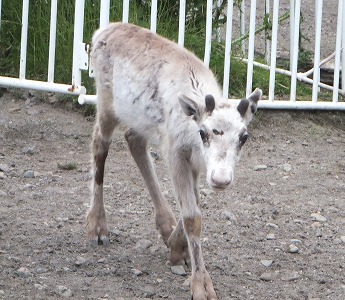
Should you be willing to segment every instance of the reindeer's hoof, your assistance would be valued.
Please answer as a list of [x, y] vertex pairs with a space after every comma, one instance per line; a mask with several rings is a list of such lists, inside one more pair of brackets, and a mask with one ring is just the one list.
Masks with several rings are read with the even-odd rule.
[[201, 274], [196, 275], [191, 281], [191, 285], [192, 297], [193, 300], [216, 300], [218, 299], [214, 290], [211, 278], [208, 273], [207, 271], [206, 271]]
[[89, 240], [89, 244], [91, 247], [95, 247], [99, 245], [108, 246], [110, 244], [110, 240], [109, 239], [107, 236], [100, 236], [102, 237], [98, 237], [90, 239]]

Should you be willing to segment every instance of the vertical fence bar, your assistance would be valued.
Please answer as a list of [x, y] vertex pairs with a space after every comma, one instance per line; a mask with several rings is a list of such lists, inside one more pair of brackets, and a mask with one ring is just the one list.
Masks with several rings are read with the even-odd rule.
[[[240, 35], [243, 36], [246, 34], [245, 21], [245, 0], [242, 0], [240, 10]], [[241, 41], [241, 43], [242, 55], [244, 56], [246, 52], [245, 43], [245, 39]]]
[[228, 98], [229, 90], [230, 70], [231, 58], [231, 46], [232, 32], [233, 10], [233, 0], [228, 0], [227, 9], [227, 18], [226, 31], [225, 52], [224, 68], [223, 89], [223, 96], [224, 98]]
[[179, 24], [178, 41], [178, 45], [182, 46], [182, 47], [184, 46], [185, 30], [185, 25], [186, 7], [186, 0], [180, 0], [179, 13]]
[[123, 0], [123, 11], [122, 20], [124, 23], [128, 23], [129, 19], [129, 0]]
[[100, 7], [100, 22], [99, 27], [102, 28], [109, 24], [109, 18], [110, 4], [110, 0], [101, 0]]
[[274, 0], [273, 12], [272, 29], [272, 42], [270, 66], [270, 70], [269, 89], [269, 101], [274, 101], [275, 86], [276, 70], [276, 56], [277, 50], [278, 28], [279, 22], [278, 24], [279, 14], [279, 0]]
[[[268, 64], [270, 63], [271, 51], [271, 40], [267, 38], [267, 33], [268, 29], [265, 29], [265, 39], [266, 43], [265, 56], [266, 63]], [[270, 0], [266, 0], [265, 3], [265, 19], [268, 15], [268, 21], [270, 21]]]
[[[342, 33], [342, 60], [341, 58], [342, 64], [342, 68], [341, 72], [342, 76], [341, 85], [342, 90], [345, 91], [345, 30], [343, 30]], [[345, 5], [343, 5], [343, 16], [342, 21], [343, 19], [343, 24], [342, 28], [345, 28]], [[344, 98], [345, 100], [345, 95]]]
[[19, 78], [21, 79], [25, 79], [26, 69], [27, 49], [28, 28], [28, 22], [29, 4], [29, 0], [23, 0], [22, 15], [22, 23], [21, 38], [20, 59], [20, 63]]
[[52, 0], [51, 3], [51, 9], [50, 26], [49, 47], [48, 68], [48, 77], [47, 81], [49, 82], [53, 82], [54, 80], [55, 57], [56, 40], [56, 36], [57, 16], [57, 0]]
[[292, 70], [293, 50], [294, 40], [294, 28], [293, 23], [294, 25], [295, 7], [295, 0], [290, 0], [290, 55], [289, 68], [291, 72]]
[[250, 25], [249, 34], [248, 55], [247, 76], [246, 96], [248, 97], [252, 91], [253, 71], [254, 52], [255, 36], [256, 16], [256, 0], [251, 0], [250, 15]]
[[343, 14], [343, 10], [344, 0], [339, 0], [338, 9], [337, 27], [336, 38], [336, 44], [335, 63], [334, 70], [333, 91], [333, 102], [338, 102], [339, 78], [340, 74], [340, 66], [341, 48], [341, 44], [342, 30], [343, 30], [342, 26], [343, 22], [342, 18], [344, 17]]
[[315, 14], [315, 43], [314, 58], [313, 79], [312, 100], [313, 102], [317, 102], [319, 88], [320, 76], [320, 57], [321, 39], [322, 17], [322, 12], [323, 0], [317, 0], [315, 3], [316, 7]]
[[295, 12], [293, 24], [294, 37], [293, 44], [293, 55], [292, 59], [291, 78], [291, 84], [290, 99], [293, 103], [294, 102], [296, 101], [296, 97], [297, 77], [298, 59], [299, 45], [299, 34], [300, 20], [300, 16], [301, 0], [296, 0], [294, 12]]
[[83, 36], [84, 18], [84, 14], [85, 0], [76, 0], [75, 3], [74, 33], [73, 46], [73, 53], [72, 76], [72, 84], [73, 88], [79, 88], [81, 85], [81, 76], [80, 63], [80, 59], [82, 48]]
[[152, 0], [151, 3], [151, 12], [150, 29], [151, 31], [156, 32], [157, 26], [157, 0]]
[[208, 67], [209, 67], [211, 51], [212, 33], [212, 13], [213, 1], [211, 0], [207, 0], [206, 17], [206, 30], [205, 45], [204, 64]]

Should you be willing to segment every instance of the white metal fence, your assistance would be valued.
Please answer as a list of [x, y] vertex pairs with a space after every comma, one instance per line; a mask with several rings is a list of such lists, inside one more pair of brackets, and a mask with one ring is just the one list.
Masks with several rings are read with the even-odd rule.
[[[246, 96], [252, 91], [253, 75], [254, 67], [269, 69], [269, 92], [265, 100], [261, 101], [259, 107], [263, 108], [284, 109], [306, 109], [345, 110], [345, 76], [340, 76], [345, 68], [345, 8], [345, 0], [332, 1], [332, 8], [336, 16], [335, 42], [329, 47], [334, 50], [325, 59], [321, 59], [321, 39], [328, 39], [327, 35], [322, 35], [324, 0], [312, 0], [309, 9], [315, 10], [315, 17], [313, 21], [314, 41], [314, 67], [309, 71], [301, 73], [297, 70], [299, 54], [300, 24], [301, 11], [307, 7], [301, 7], [301, 0], [260, 0], [260, 4], [264, 3], [264, 15], [270, 18], [272, 27], [270, 40], [265, 39], [266, 57], [266, 65], [255, 61], [254, 50], [257, 46], [258, 38], [256, 34], [258, 19], [262, 18], [262, 12], [257, 10], [257, 0], [242, 0], [239, 12], [239, 34], [248, 36], [248, 43], [243, 42], [242, 47], [244, 55], [240, 58], [247, 63], [247, 69]], [[51, 0], [50, 35], [49, 46], [48, 77], [46, 81], [38, 81], [26, 79], [27, 38], [29, 14], [29, 0], [23, 0], [20, 58], [20, 68], [18, 78], [0, 76], [0, 86], [26, 88], [76, 95], [80, 103], [95, 103], [96, 95], [88, 95], [81, 81], [81, 72], [89, 69], [88, 58], [88, 45], [83, 42], [84, 13], [85, 0], [75, 0], [75, 11], [73, 56], [71, 84], [54, 83], [55, 52], [58, 0]], [[228, 98], [229, 85], [231, 85], [230, 70], [231, 43], [234, 38], [235, 26], [237, 16], [234, 11], [234, 0], [229, 0], [224, 13], [228, 17], [224, 28], [216, 28], [216, 38], [223, 39], [225, 44], [224, 61], [223, 95]], [[287, 70], [276, 67], [279, 37], [282, 30], [279, 26], [279, 20], [282, 10], [282, 4], [290, 6], [288, 13], [290, 17], [288, 47], [291, 68]], [[204, 62], [207, 67], [212, 56], [212, 42], [215, 36], [212, 25], [213, 19], [213, 7], [221, 5], [222, 0], [207, 0], [206, 32]], [[290, 101], [283, 101], [275, 98], [275, 85], [277, 72], [291, 77]], [[298, 101], [296, 94], [297, 80], [312, 84], [312, 97], [310, 101]], [[186, 0], [180, 0], [178, 44], [184, 46], [186, 14]], [[320, 67], [333, 59], [333, 84], [325, 84], [320, 81]], [[110, 0], [100, 0], [100, 27], [107, 25], [109, 21]], [[157, 28], [157, 0], [151, 0], [151, 18], [150, 29], [155, 32]], [[320, 88], [332, 91], [332, 101], [323, 101], [319, 96]], [[122, 22], [128, 22], [130, 0], [124, 0]], [[1, 37], [1, 12], [0, 14], [0, 39]], [[247, 32], [245, 27], [249, 27]]]

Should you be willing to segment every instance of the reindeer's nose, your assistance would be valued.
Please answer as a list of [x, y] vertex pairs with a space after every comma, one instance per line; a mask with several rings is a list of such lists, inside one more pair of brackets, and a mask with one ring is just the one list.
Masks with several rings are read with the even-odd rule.
[[227, 187], [233, 180], [233, 171], [227, 170], [228, 169], [218, 168], [220, 169], [216, 169], [212, 170], [211, 177], [211, 181], [210, 183], [212, 187], [217, 188], [223, 189]]

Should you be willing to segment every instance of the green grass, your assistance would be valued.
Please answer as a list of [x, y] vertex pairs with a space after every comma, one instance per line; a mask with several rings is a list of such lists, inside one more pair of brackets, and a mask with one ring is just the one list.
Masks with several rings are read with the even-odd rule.
[[[49, 48], [50, 1], [42, 0], [30, 1], [26, 78], [47, 81], [48, 54]], [[22, 0], [2, 1], [2, 8], [0, 56], [0, 75], [18, 77], [19, 69]], [[74, 12], [74, 1], [60, 0], [58, 4], [55, 76], [55, 82], [70, 84], [71, 80], [72, 56], [73, 50]], [[175, 1], [161, 1], [158, 8], [158, 22], [157, 27], [158, 33], [172, 40], [177, 41], [178, 29], [177, 19], [178, 5]], [[205, 35], [205, 22], [202, 15], [189, 19], [186, 25], [185, 42], [185, 47], [195, 53], [199, 58], [203, 59]], [[229, 95], [236, 97], [243, 97], [245, 93], [247, 65], [239, 60], [232, 57], [230, 72], [230, 84]], [[84, 42], [90, 43], [93, 32], [99, 27], [99, 1], [85, 0]], [[149, 4], [143, 4], [139, 1], [131, 1], [129, 21], [144, 27], [148, 28], [150, 23], [150, 11]], [[222, 87], [224, 59], [224, 43], [213, 42], [210, 66]], [[268, 93], [269, 71], [254, 67], [253, 87], [261, 87], [266, 95]], [[290, 77], [278, 74], [276, 78], [276, 96], [289, 95], [290, 91]], [[121, 21], [122, 15], [122, 1], [111, 1], [110, 21]], [[297, 93], [299, 97], [311, 98], [311, 86], [298, 82]], [[95, 93], [93, 79], [88, 77], [88, 72], [84, 71], [82, 75], [82, 84], [86, 86], [88, 93]], [[236, 56], [236, 46], [233, 52]]]

